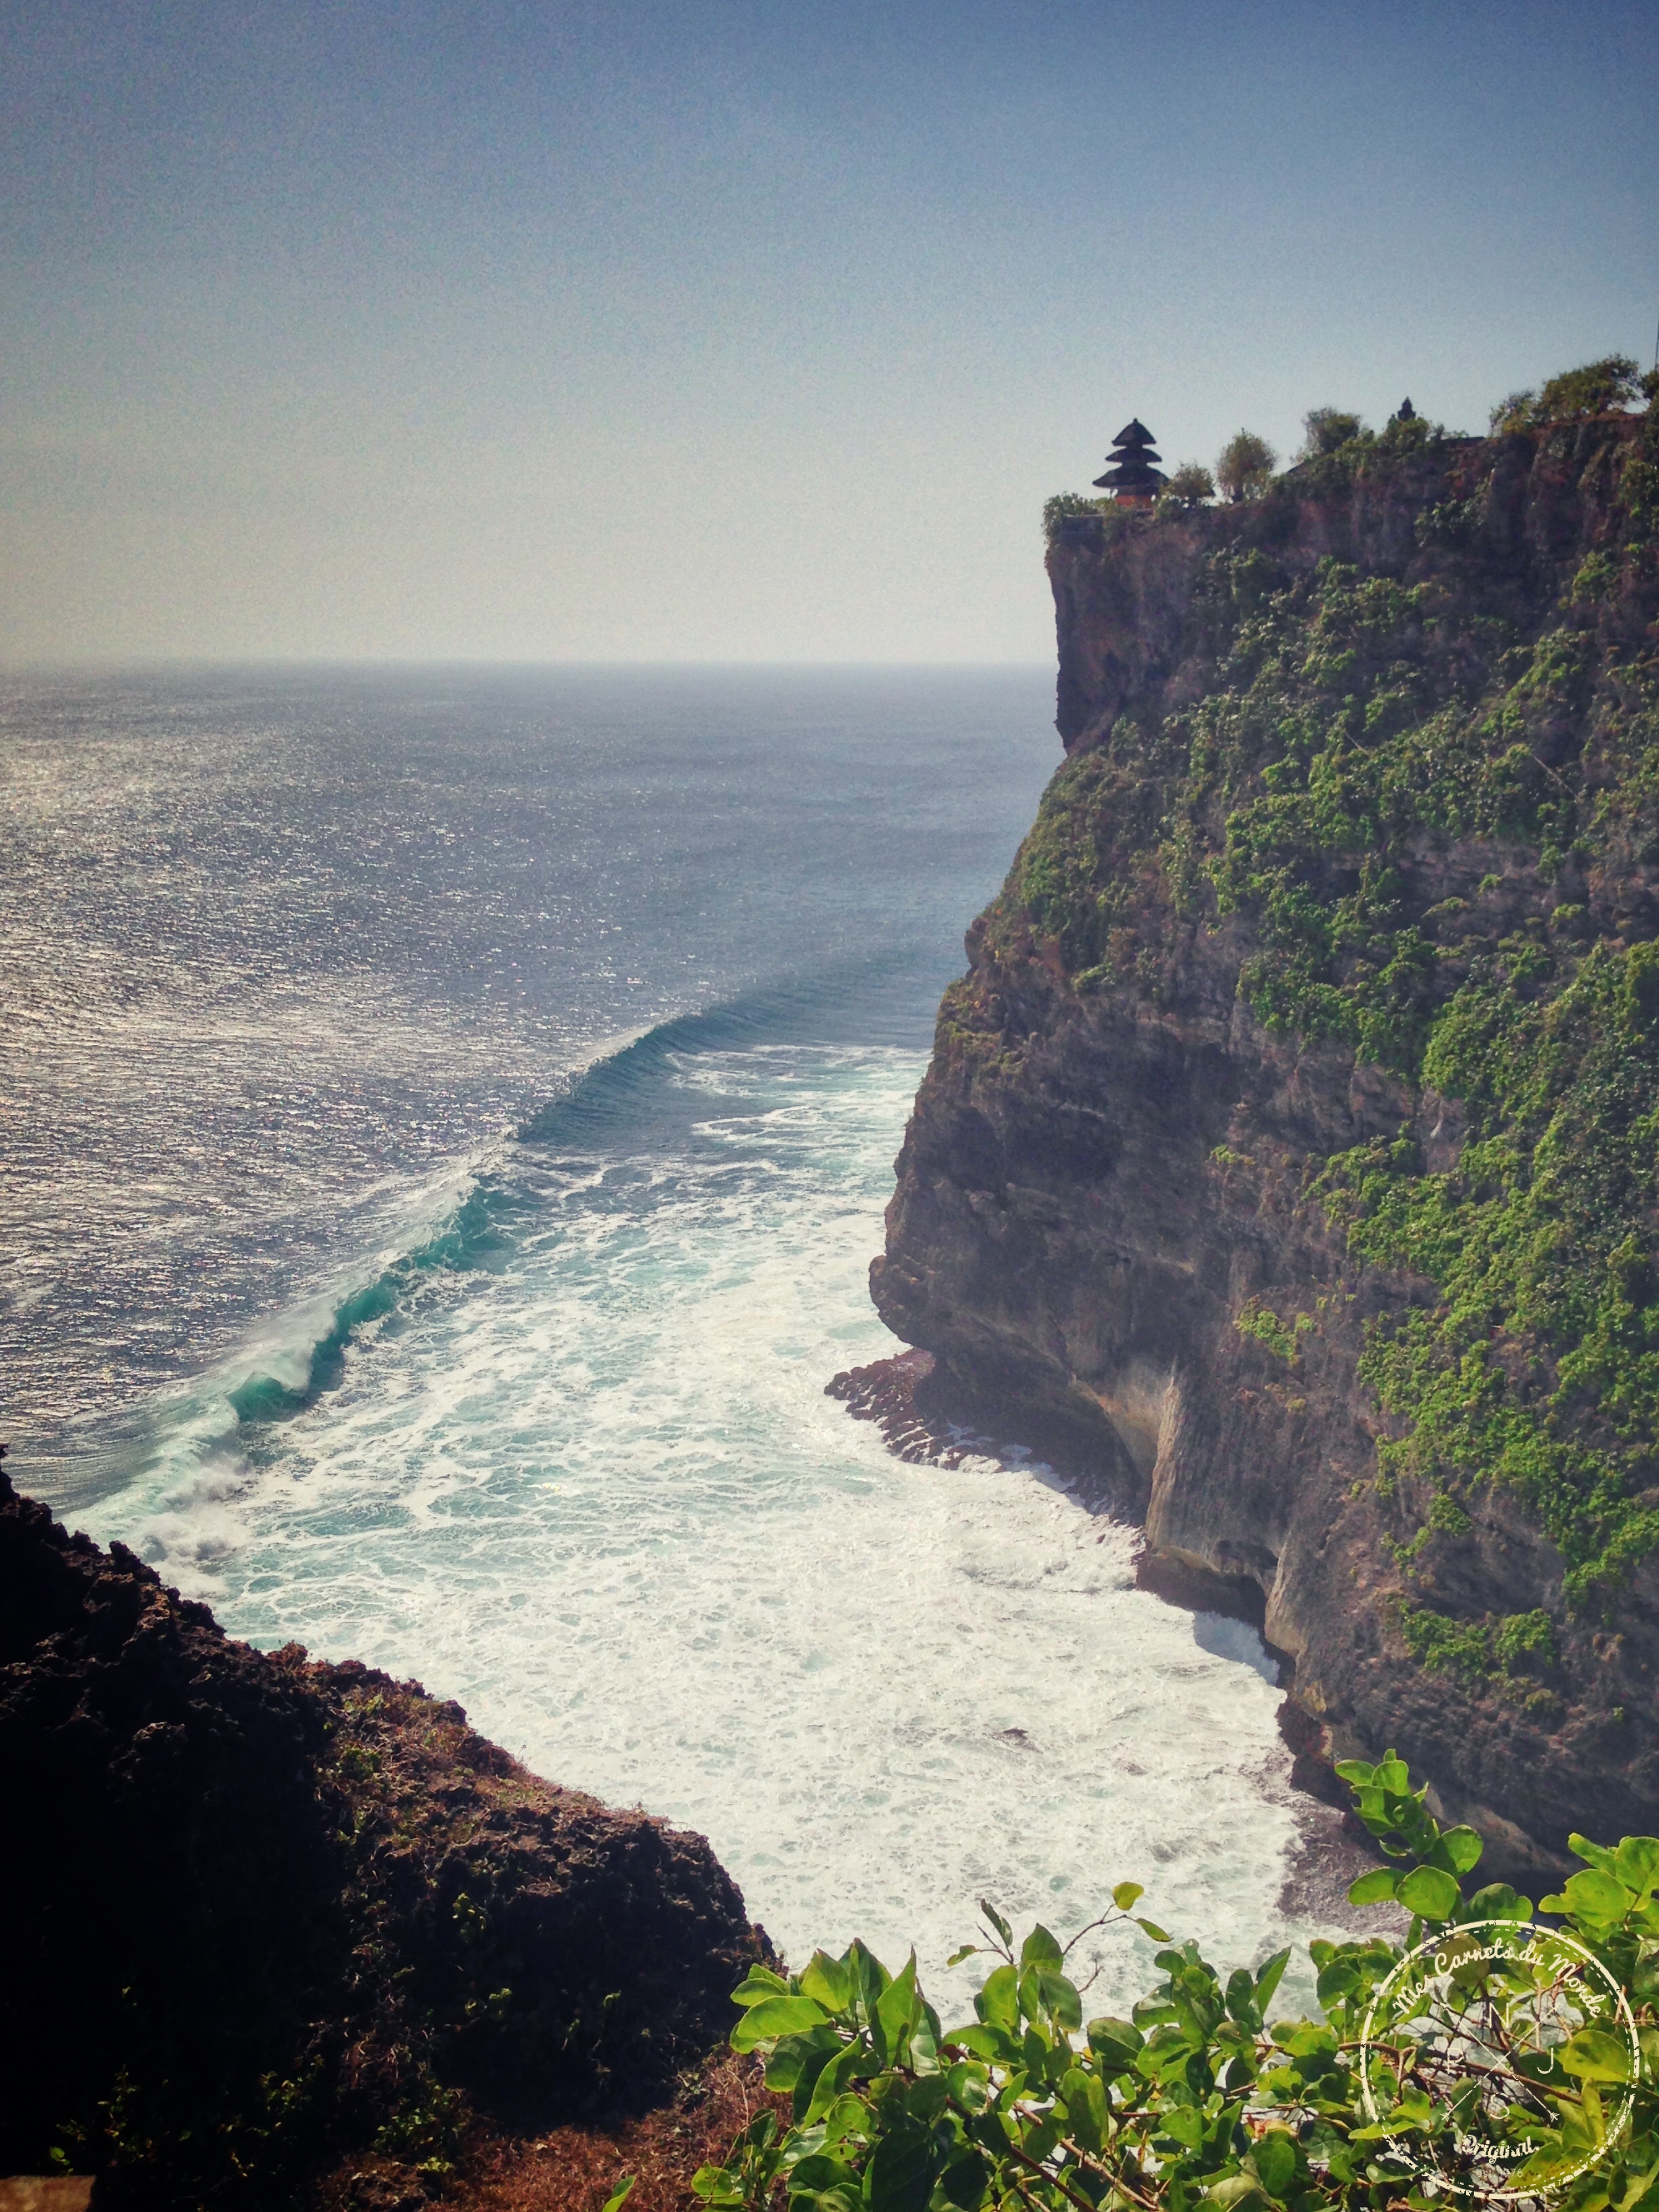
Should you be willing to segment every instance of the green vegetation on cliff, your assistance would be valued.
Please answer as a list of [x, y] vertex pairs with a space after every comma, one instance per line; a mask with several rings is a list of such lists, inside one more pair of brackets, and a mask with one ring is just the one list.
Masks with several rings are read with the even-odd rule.
[[[1170, 712], [1154, 683], [1132, 691], [1103, 743], [1076, 754], [1056, 776], [988, 927], [990, 942], [1028, 928], [1052, 944], [1074, 990], [1128, 989], [1159, 1003], [1174, 988], [1183, 931], [1234, 931], [1243, 948], [1238, 993], [1268, 1031], [1346, 1050], [1399, 1081], [1405, 1106], [1396, 1137], [1313, 1164], [1308, 1188], [1351, 1252], [1409, 1285], [1402, 1310], [1371, 1321], [1360, 1371], [1393, 1428], [1377, 1449], [1383, 1486], [1407, 1474], [1434, 1492], [1434, 1525], [1451, 1527], [1477, 1485], [1509, 1485], [1563, 1555], [1568, 1607], [1601, 1604], [1630, 1565], [1659, 1546], [1659, 407], [1638, 422], [1616, 415], [1478, 442], [1450, 440], [1419, 419], [1356, 434], [1281, 478], [1246, 514], [1199, 517], [1202, 531], [1182, 647], [1188, 701]], [[1413, 514], [1406, 557], [1366, 572], [1334, 556], [1297, 565], [1283, 549], [1311, 505], [1393, 499]], [[1535, 481], [1574, 486], [1594, 541], [1497, 552], [1493, 519], [1522, 446]], [[1424, 1664], [1510, 1674], [1528, 1657], [1501, 1621], [1468, 1628], [1407, 1605], [1404, 1632]], [[1613, 362], [1553, 382], [1562, 414], [1579, 384], [1604, 407]], [[1427, 1127], [1443, 1120], [1454, 1137], [1425, 1157]]]

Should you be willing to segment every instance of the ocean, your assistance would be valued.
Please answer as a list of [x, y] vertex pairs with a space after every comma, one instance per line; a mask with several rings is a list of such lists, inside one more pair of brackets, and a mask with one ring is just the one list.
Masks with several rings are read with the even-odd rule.
[[[897, 1147], [965, 926], [996, 890], [1060, 754], [1046, 671], [378, 668], [13, 677], [0, 692], [8, 855], [0, 881], [6, 996], [1, 1339], [14, 1479], [100, 1540], [125, 1540], [239, 1636], [413, 1674], [550, 1779], [702, 1830], [792, 1960], [860, 1936], [896, 1964], [913, 1944], [933, 1985], [984, 1898], [1069, 1936], [1133, 1878], [1159, 1922], [1232, 1965], [1306, 1931], [1280, 1908], [1297, 1835], [1271, 1662], [1248, 1628], [1172, 1609], [1133, 1587], [1133, 1539], [1018, 1450], [947, 1471], [902, 1464], [823, 1390], [834, 1371], [896, 1350], [866, 1296]], [[1100, 2008], [1152, 1980], [1149, 1941], [1119, 1929], [1085, 1941]]]

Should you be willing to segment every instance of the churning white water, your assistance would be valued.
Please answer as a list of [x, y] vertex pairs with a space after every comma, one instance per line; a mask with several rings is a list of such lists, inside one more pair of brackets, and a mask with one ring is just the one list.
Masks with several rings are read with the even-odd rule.
[[[1116, 1880], [1144, 1882], [1148, 1911], [1228, 1962], [1256, 1958], [1289, 1935], [1277, 1905], [1293, 1833], [1268, 1666], [1249, 1632], [1176, 1613], [1131, 1586], [1132, 1534], [1091, 1513], [1042, 1468], [974, 1459], [951, 1473], [899, 1463], [823, 1389], [833, 1371], [893, 1350], [865, 1286], [907, 1110], [925, 1064], [923, 1008], [951, 969], [915, 918], [914, 852], [883, 924], [879, 868], [848, 877], [866, 940], [848, 926], [823, 825], [851, 787], [867, 813], [884, 775], [866, 698], [829, 768], [816, 757], [771, 806], [772, 850], [739, 864], [795, 876], [814, 929], [771, 946], [774, 981], [755, 989], [725, 939], [700, 948], [726, 994], [596, 1058], [573, 1091], [550, 1074], [519, 1131], [452, 1113], [450, 1157], [406, 1152], [360, 1167], [351, 1232], [282, 1273], [294, 1175], [253, 1249], [204, 1229], [197, 1268], [224, 1274], [198, 1360], [76, 1428], [42, 1431], [41, 1462], [98, 1537], [123, 1536], [244, 1637], [362, 1658], [464, 1702], [476, 1724], [550, 1778], [702, 1830], [790, 1957], [861, 1936], [884, 1956], [916, 1946], [926, 1973], [971, 1933], [980, 1896], [1066, 1933], [1095, 1917]], [[984, 860], [949, 871], [929, 927], [952, 932], [991, 889], [1035, 794], [1001, 790]], [[452, 995], [444, 1018], [472, 1030], [483, 1097], [503, 1093], [535, 1040], [521, 1009], [496, 1026]], [[328, 1116], [306, 1098], [306, 1059], [289, 1045], [290, 1157], [329, 1162]], [[1098, 1948], [1101, 2001], [1146, 1986], [1149, 1944], [1120, 1930]], [[628, 936], [628, 905], [661, 891], [647, 871], [621, 888], [619, 976], [646, 973], [649, 932]], [[417, 1091], [421, 1065], [369, 1021], [353, 1050]], [[884, 944], [918, 940], [901, 988], [855, 980]], [[738, 801], [730, 769], [696, 795], [704, 817]], [[170, 1155], [159, 1111], [143, 1127], [177, 1182], [184, 1136]], [[276, 1030], [256, 1000], [247, 1017], [256, 1060]], [[855, 981], [824, 981], [824, 938]]]

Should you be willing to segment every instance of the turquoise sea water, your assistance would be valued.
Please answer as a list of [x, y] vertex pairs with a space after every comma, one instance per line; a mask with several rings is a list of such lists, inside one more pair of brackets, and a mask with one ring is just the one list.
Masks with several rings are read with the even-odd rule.
[[[1248, 1631], [1175, 1613], [1131, 1586], [1132, 1534], [1092, 1514], [1039, 1465], [975, 1460], [952, 1473], [901, 1465], [822, 1390], [830, 1373], [891, 1349], [864, 1284], [939, 988], [961, 967], [960, 931], [997, 885], [1055, 757], [1046, 678], [1031, 672], [427, 672], [80, 681], [13, 687], [3, 732], [16, 861], [1, 892], [13, 994], [27, 1009], [9, 1046], [6, 1328], [16, 1474], [102, 1540], [123, 1536], [240, 1634], [416, 1674], [544, 1773], [702, 1829], [789, 1954], [857, 1934], [933, 1969], [970, 1929], [979, 1895], [1067, 1930], [1092, 1917], [1112, 1881], [1141, 1880], [1160, 1918], [1243, 1960], [1284, 1939], [1277, 1899], [1293, 1833], [1267, 1665]], [[1117, 1938], [1097, 1991], [1139, 1986], [1149, 1962]]]

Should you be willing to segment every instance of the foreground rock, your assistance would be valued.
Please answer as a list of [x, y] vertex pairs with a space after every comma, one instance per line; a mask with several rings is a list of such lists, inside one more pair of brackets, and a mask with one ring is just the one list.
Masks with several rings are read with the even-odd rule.
[[650, 2103], [730, 2027], [730, 1990], [767, 1943], [703, 1839], [544, 1784], [471, 1730], [460, 1708], [356, 1663], [312, 1664], [298, 1645], [269, 1656], [224, 1636], [204, 1606], [182, 1601], [130, 1552], [66, 1533], [0, 1474], [0, 1763], [9, 1803], [0, 1846], [0, 2172], [51, 2172], [54, 2153], [100, 2179], [100, 2205], [294, 2203], [306, 2177], [357, 2147], [435, 2182], [449, 2162], [471, 2108], [532, 2124]]
[[[1005, 1436], [1054, 1438], [1147, 1533], [1149, 1572], [1253, 1619], [1295, 1664], [1303, 1762], [1399, 1749], [1451, 1812], [1486, 1831], [1493, 1871], [1559, 1867], [1567, 1834], [1659, 1830], [1659, 1240], [1651, 1115], [1659, 1105], [1659, 438], [1650, 420], [1618, 416], [1487, 442], [1407, 434], [1291, 476], [1267, 501], [1179, 518], [1085, 517], [1063, 523], [1049, 559], [1060, 623], [1061, 769], [1001, 897], [969, 935], [969, 975], [950, 992], [904, 1148], [872, 1292], [893, 1332], [932, 1357], [923, 1425], [947, 1435], [954, 1390], [969, 1421]], [[1465, 1071], [1458, 1097], [1434, 1087], [1440, 1063]]]

